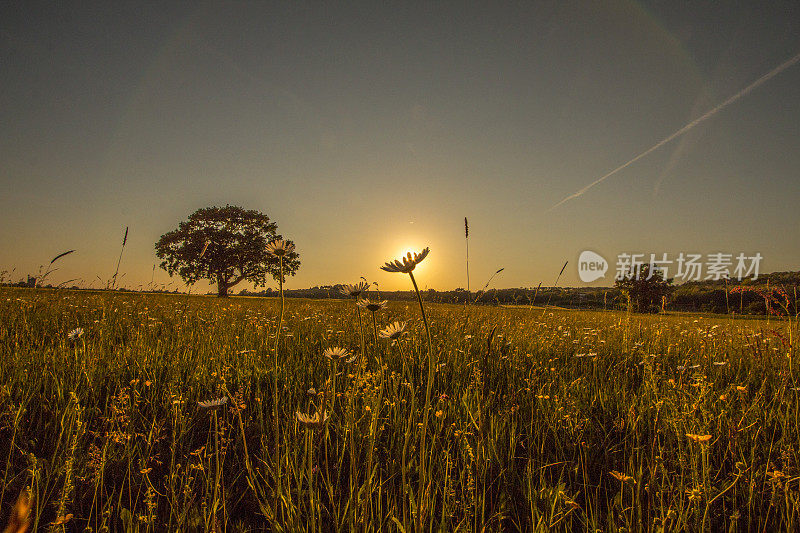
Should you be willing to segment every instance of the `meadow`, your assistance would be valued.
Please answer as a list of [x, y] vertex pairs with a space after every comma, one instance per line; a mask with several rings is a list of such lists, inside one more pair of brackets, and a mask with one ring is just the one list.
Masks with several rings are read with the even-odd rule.
[[[356, 306], [356, 299], [326, 300], [287, 299], [282, 320], [280, 299], [0, 288], [0, 524], [5, 522], [18, 495], [27, 490], [32, 498], [33, 530], [76, 531], [800, 531], [799, 402], [795, 320], [661, 315], [425, 303], [430, 345], [417, 302], [393, 302], [374, 312]], [[385, 339], [377, 333], [395, 321], [406, 323], [404, 333]]]

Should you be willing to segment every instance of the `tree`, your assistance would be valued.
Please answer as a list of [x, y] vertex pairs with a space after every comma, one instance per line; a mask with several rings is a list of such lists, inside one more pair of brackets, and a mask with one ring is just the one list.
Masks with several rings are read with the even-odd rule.
[[[226, 205], [225, 207], [206, 207], [193, 212], [177, 229], [163, 235], [155, 245], [157, 256], [163, 260], [160, 266], [172, 276], [176, 273], [187, 283], [194, 283], [200, 279], [207, 279], [216, 284], [220, 298], [227, 296], [230, 288], [245, 280], [251, 282], [257, 287], [266, 285], [268, 274], [277, 281], [280, 275], [279, 259], [264, 252], [266, 245], [273, 240], [282, 238], [276, 231], [278, 226], [265, 215], [253, 210], [245, 210], [237, 206]], [[294, 251], [284, 256], [284, 281], [286, 275], [294, 275], [300, 266], [299, 255]]]
[[673, 289], [673, 278], [665, 279], [661, 270], [655, 269], [651, 273], [649, 264], [644, 264], [632, 269], [624, 277], [616, 280], [615, 285], [624, 294], [628, 296], [635, 310], [642, 313], [657, 312], [661, 307], [662, 298], [670, 294]]

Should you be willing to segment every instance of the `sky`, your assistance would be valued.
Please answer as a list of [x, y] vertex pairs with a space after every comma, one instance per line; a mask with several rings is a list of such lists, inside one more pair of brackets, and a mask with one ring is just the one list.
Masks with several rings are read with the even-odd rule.
[[410, 289], [407, 277], [378, 269], [407, 250], [432, 249], [416, 273], [421, 287], [445, 290], [466, 286], [464, 217], [469, 217], [470, 288], [479, 289], [498, 268], [493, 287], [551, 286], [565, 261], [570, 261], [559, 284], [581, 285], [577, 267], [580, 252], [591, 249], [610, 262], [610, 273], [593, 284], [609, 285], [618, 253], [762, 254], [761, 272], [800, 270], [800, 64], [793, 64], [686, 132], [570, 200], [559, 203], [642, 153], [800, 53], [800, 2], [568, 1], [524, 3], [229, 2], [2, 2], [0, 9], [0, 268], [15, 280], [34, 273], [60, 251], [77, 250], [57, 262], [49, 281], [100, 287], [114, 274], [126, 226], [130, 230], [120, 267], [120, 285], [135, 288], [150, 284], [185, 289], [183, 283], [156, 266], [154, 242], [200, 207], [231, 204], [266, 213], [297, 246], [302, 266], [287, 288], [355, 282], [361, 275], [387, 289]]

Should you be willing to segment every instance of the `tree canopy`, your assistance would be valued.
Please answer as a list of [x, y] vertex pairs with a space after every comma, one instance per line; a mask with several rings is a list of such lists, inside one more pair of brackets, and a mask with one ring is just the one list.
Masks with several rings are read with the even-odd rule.
[[[280, 276], [279, 258], [266, 253], [265, 248], [270, 241], [284, 238], [276, 233], [277, 225], [266, 215], [254, 210], [246, 210], [237, 206], [226, 205], [225, 207], [208, 207], [199, 209], [193, 213], [174, 230], [162, 235], [155, 245], [157, 255], [162, 261], [160, 266], [172, 276], [177, 273], [184, 281], [191, 284], [201, 279], [207, 279], [216, 284], [219, 296], [227, 296], [229, 289], [243, 281], [252, 282], [256, 288], [266, 286], [268, 275], [277, 281]], [[300, 266], [299, 255], [293, 251], [283, 258], [283, 275], [294, 275]]]

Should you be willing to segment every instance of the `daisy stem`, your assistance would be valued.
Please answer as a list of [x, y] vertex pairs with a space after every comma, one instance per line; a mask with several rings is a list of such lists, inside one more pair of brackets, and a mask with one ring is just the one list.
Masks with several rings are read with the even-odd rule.
[[[316, 519], [315, 498], [313, 470], [313, 438], [314, 428], [306, 431], [305, 439], [307, 468], [307, 481], [309, 489], [310, 511], [311, 531], [316, 531]], [[322, 419], [324, 422], [324, 409], [323, 407]]]
[[219, 459], [219, 426], [216, 408], [213, 409], [214, 429], [214, 448], [215, 470], [215, 480], [213, 492], [213, 499], [211, 519], [211, 524], [217, 524], [216, 515], [219, 504], [219, 498], [218, 493], [222, 479], [221, 465]]
[[419, 289], [412, 271], [408, 273], [414, 287], [420, 308], [423, 321], [425, 326], [428, 344], [428, 349], [429, 355], [432, 355], [432, 344], [429, 326], [425, 312]]
[[362, 364], [366, 357], [365, 352], [365, 343], [363, 333], [362, 321], [361, 317], [360, 308], [357, 304], [356, 308], [358, 319], [358, 325], [361, 347], [361, 358]]
[[[332, 374], [331, 378], [332, 384], [332, 392], [329, 396], [328, 386], [324, 389], [322, 399], [322, 419], [324, 423], [326, 411], [330, 397], [330, 411], [331, 415], [335, 415], [336, 390], [337, 370], [337, 361], [334, 357], [331, 362], [332, 366]], [[324, 424], [324, 436], [323, 435], [324, 451], [325, 473], [325, 479], [330, 481], [329, 454], [329, 449], [328, 445], [329, 437], [329, 428], [327, 424]], [[332, 499], [333, 494], [329, 481], [326, 485], [328, 489], [329, 495]]]
[[[377, 440], [378, 424], [383, 400], [384, 386], [384, 379], [382, 362], [378, 361], [378, 370], [380, 373], [380, 381], [378, 393], [373, 405], [371, 413], [370, 428], [370, 443], [368, 449], [368, 455], [365, 486], [364, 508], [363, 512], [364, 522], [364, 532], [370, 531], [370, 522], [367, 518], [370, 510], [370, 502], [374, 488], [374, 482], [373, 470], [376, 438]], [[375, 313], [373, 311], [373, 319]]]
[[279, 268], [279, 284], [281, 303], [280, 316], [275, 336], [274, 353], [274, 382], [273, 399], [274, 421], [274, 446], [276, 479], [276, 493], [274, 515], [276, 521], [278, 517], [278, 505], [281, 495], [281, 462], [280, 458], [279, 425], [278, 394], [278, 344], [284, 316], [285, 304], [283, 289], [283, 256], [279, 256], [280, 265]]
[[[402, 484], [405, 495], [408, 495], [410, 488], [408, 482], [408, 453], [411, 435], [415, 427], [414, 422], [414, 417], [416, 405], [416, 393], [413, 388], [409, 390], [411, 398], [407, 423], [402, 452], [401, 466]], [[410, 531], [411, 527], [407, 517], [407, 511], [409, 506], [404, 501], [403, 510], [403, 526], [405, 531]], [[401, 385], [402, 388], [402, 380]]]
[[337, 363], [337, 359], [333, 357], [332, 362], [333, 371], [331, 376], [332, 384], [332, 388], [331, 403], [330, 412], [335, 415], [336, 390], [338, 372]]
[[376, 314], [374, 310], [372, 313], [373, 323], [373, 329], [374, 351], [374, 355], [376, 360], [379, 364], [380, 367], [380, 361], [378, 361], [378, 351], [377, 330]]
[[421, 296], [413, 272], [408, 272], [416, 293], [421, 312], [422, 317], [426, 332], [428, 347], [428, 373], [426, 387], [426, 397], [423, 418], [420, 451], [421, 456], [420, 461], [420, 485], [417, 492], [417, 530], [421, 531], [423, 527], [423, 520], [424, 518], [422, 505], [425, 491], [424, 489], [427, 483], [426, 474], [427, 459], [425, 455], [426, 438], [427, 434], [432, 387], [434, 375], [435, 362], [430, 331]]

